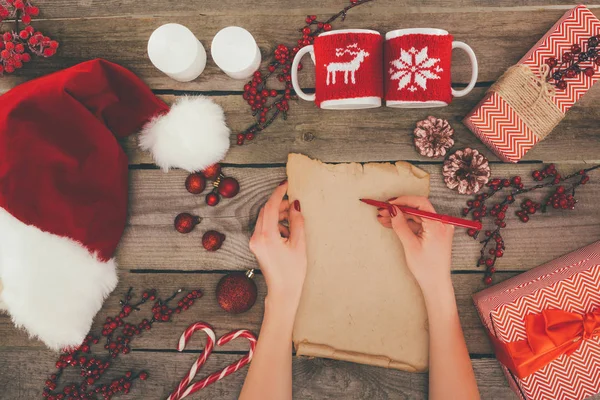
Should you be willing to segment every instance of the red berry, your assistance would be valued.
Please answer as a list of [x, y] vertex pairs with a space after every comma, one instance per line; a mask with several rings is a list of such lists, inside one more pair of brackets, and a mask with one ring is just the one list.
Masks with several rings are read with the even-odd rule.
[[324, 23], [323, 29], [326, 31], [330, 31], [332, 28], [331, 24], [326, 23], [325, 25]]
[[477, 230], [472, 228], [467, 231], [467, 232], [469, 236], [474, 237], [476, 235], [477, 231]]
[[571, 47], [571, 51], [573, 54], [577, 54], [581, 52], [581, 46], [578, 44], [573, 44]]
[[139, 378], [142, 380], [146, 380], [148, 378], [148, 374], [146, 372], [142, 372], [139, 374]]
[[486, 285], [490, 285], [492, 282], [492, 278], [491, 276], [487, 276], [484, 278], [484, 282]]
[[586, 76], [591, 77], [593, 76], [595, 72], [594, 68], [590, 67], [586, 67], [588, 68], [585, 68], [584, 73]]
[[43, 52], [44, 57], [49, 57], [53, 56], [56, 52], [56, 50], [51, 48], [45, 48]]
[[24, 14], [21, 19], [24, 24], [29, 25], [31, 23], [32, 19], [30, 15]]

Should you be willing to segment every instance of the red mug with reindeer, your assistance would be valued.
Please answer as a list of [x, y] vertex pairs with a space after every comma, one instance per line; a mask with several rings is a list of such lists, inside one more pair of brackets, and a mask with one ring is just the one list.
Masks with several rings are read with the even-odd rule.
[[[295, 91], [300, 98], [309, 101], [314, 101], [317, 106], [323, 109], [356, 109], [373, 108], [381, 106], [383, 94], [383, 71], [382, 67], [383, 53], [383, 39], [380, 33], [372, 30], [362, 29], [347, 29], [345, 30], [336, 30], [323, 33], [316, 37], [313, 45], [306, 46], [300, 49], [294, 58], [291, 70], [291, 80]], [[298, 65], [303, 56], [310, 52], [315, 64], [315, 94], [307, 94], [303, 92], [298, 83]]]

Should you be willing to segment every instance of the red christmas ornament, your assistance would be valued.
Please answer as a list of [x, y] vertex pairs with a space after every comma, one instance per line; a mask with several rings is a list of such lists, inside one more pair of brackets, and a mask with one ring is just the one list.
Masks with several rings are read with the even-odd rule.
[[220, 176], [221, 172], [221, 165], [217, 163], [208, 167], [204, 170], [202, 172], [207, 179], [211, 180], [215, 180]]
[[201, 219], [200, 217], [192, 215], [188, 213], [181, 213], [175, 218], [174, 225], [175, 229], [179, 232], [185, 234], [189, 233], [194, 229], [196, 225], [200, 223]]
[[218, 190], [219, 194], [226, 198], [231, 198], [235, 196], [239, 193], [240, 187], [238, 182], [235, 178], [229, 177], [224, 177], [220, 182], [218, 186]]
[[191, 173], [187, 178], [185, 182], [185, 186], [188, 192], [195, 194], [199, 194], [203, 192], [206, 187], [206, 180], [205, 176], [199, 173]]
[[209, 230], [203, 235], [202, 240], [202, 244], [204, 248], [208, 251], [216, 251], [220, 249], [226, 237], [225, 235], [217, 231], [213, 230]]
[[217, 296], [217, 300], [220, 306], [224, 311], [235, 314], [246, 312], [255, 304], [257, 297], [257, 287], [253, 280], [254, 270], [248, 270], [246, 273], [236, 272], [228, 274], [219, 281], [216, 291]]
[[206, 197], [206, 204], [210, 206], [215, 206], [219, 203], [220, 199], [219, 195], [218, 194], [214, 192], [210, 192]]

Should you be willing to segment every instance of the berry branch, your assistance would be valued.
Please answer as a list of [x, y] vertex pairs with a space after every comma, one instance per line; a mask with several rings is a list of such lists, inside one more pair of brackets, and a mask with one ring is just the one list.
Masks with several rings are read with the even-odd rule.
[[[289, 108], [289, 100], [294, 99], [290, 72], [292, 63], [295, 56], [300, 49], [313, 43], [315, 37], [321, 33], [332, 29], [331, 23], [339, 18], [344, 21], [349, 10], [357, 6], [373, 1], [374, 0], [351, 0], [349, 5], [325, 21], [318, 21], [316, 15], [308, 15], [305, 20], [305, 26], [299, 29], [302, 34], [302, 38], [298, 39], [295, 47], [291, 48], [283, 44], [279, 44], [274, 51], [274, 61], [268, 64], [268, 72], [255, 71], [252, 79], [244, 86], [243, 97], [251, 108], [255, 122], [237, 135], [237, 144], [241, 145], [248, 141], [252, 141], [257, 133], [264, 130], [280, 117], [286, 121]], [[281, 94], [276, 90], [267, 88], [268, 79], [275, 75], [279, 82], [285, 83], [285, 89]], [[302, 69], [301, 62], [298, 66], [298, 70]]]
[[[548, 78], [548, 81], [554, 80], [554, 85], [561, 90], [566, 89], [567, 85], [565, 78], [574, 78], [582, 73], [589, 77], [593, 76], [595, 73], [594, 65], [600, 66], [600, 54], [596, 47], [600, 44], [600, 34], [591, 37], [587, 41], [587, 49], [583, 51], [579, 44], [573, 44], [569, 51], [564, 52], [560, 61], [553, 57], [546, 60], [546, 63], [550, 68], [551, 73]], [[588, 62], [591, 66], [581, 66]]]
[[[507, 226], [505, 221], [510, 205], [516, 202], [517, 198], [527, 193], [549, 187], [555, 187], [554, 192], [548, 195], [543, 204], [526, 198], [521, 202], [520, 207], [515, 213], [523, 223], [527, 223], [532, 215], [540, 211], [544, 214], [550, 208], [568, 210], [574, 210], [577, 202], [575, 195], [576, 188], [589, 182], [588, 172], [600, 168], [600, 165], [588, 168], [566, 176], [561, 175], [554, 164], [550, 164], [541, 170], [532, 171], [532, 178], [537, 182], [543, 182], [529, 187], [525, 187], [520, 176], [515, 176], [510, 179], [494, 178], [488, 182], [489, 192], [477, 195], [473, 200], [467, 201], [467, 206], [462, 212], [465, 217], [471, 214], [474, 220], [480, 221], [487, 216], [493, 217], [495, 229], [484, 231], [485, 239], [479, 241], [482, 245], [478, 262], [478, 266], [486, 266], [484, 281], [487, 285], [492, 283], [492, 276], [496, 271], [495, 265], [498, 259], [502, 257], [506, 249], [501, 230]], [[486, 204], [492, 197], [508, 188], [512, 188], [502, 201], [495, 203], [489, 210]], [[481, 232], [470, 228], [466, 233], [476, 240]]]
[[[101, 336], [106, 338], [104, 346], [108, 353], [104, 358], [91, 355], [91, 347], [100, 342], [100, 336], [88, 334], [81, 345], [77, 348], [65, 350], [56, 363], [57, 372], [51, 375], [45, 382], [45, 387], [42, 393], [43, 397], [49, 400], [76, 399], [92, 400], [101, 397], [108, 400], [118, 393], [128, 394], [134, 380], [147, 380], [148, 373], [143, 371], [138, 373], [127, 371], [124, 376], [113, 379], [110, 383], [102, 384], [97, 383], [111, 365], [112, 361], [122, 354], [127, 354], [131, 351], [130, 344], [134, 337], [141, 335], [143, 331], [149, 331], [155, 323], [169, 322], [174, 314], [178, 314], [192, 306], [195, 300], [202, 296], [202, 292], [198, 290], [193, 290], [179, 300], [176, 307], [170, 307], [169, 302], [173, 301], [183, 290], [178, 290], [165, 300], [158, 299], [157, 291], [153, 289], [143, 292], [139, 301], [132, 304], [132, 287], [126, 292], [125, 299], [120, 301], [121, 309], [120, 313], [114, 317], [107, 317], [101, 331]], [[66, 368], [79, 366], [82, 380], [79, 384], [67, 384], [57, 392], [58, 381]], [[152, 308], [152, 318], [144, 319], [138, 324], [131, 324], [124, 321], [134, 311], [140, 311], [140, 306], [150, 301], [155, 302]], [[121, 327], [121, 334], [116, 333]]]
[[[35, 6], [28, 0], [0, 0], [0, 21], [10, 20], [14, 20], [16, 28], [12, 31], [6, 32], [0, 36], [0, 75], [7, 73], [12, 73], [16, 70], [22, 68], [24, 64], [30, 62], [32, 54], [45, 58], [52, 57], [56, 52], [59, 46], [58, 42], [47, 37], [41, 32], [37, 31], [30, 25], [32, 18], [39, 15], [39, 8]], [[19, 21], [27, 25], [24, 29], [19, 30]]]

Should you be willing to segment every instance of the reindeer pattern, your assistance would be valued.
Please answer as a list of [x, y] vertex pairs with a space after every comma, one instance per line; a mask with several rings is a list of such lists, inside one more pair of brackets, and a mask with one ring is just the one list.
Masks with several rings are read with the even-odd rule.
[[336, 57], [340, 57], [347, 53], [355, 57], [347, 62], [332, 62], [328, 64], [324, 64], [327, 70], [326, 85], [336, 84], [336, 78], [337, 72], [344, 72], [344, 83], [348, 85], [349, 74], [352, 85], [356, 83], [355, 74], [362, 63], [370, 54], [363, 49], [358, 47], [358, 43], [348, 45], [344, 48], [336, 48]]

